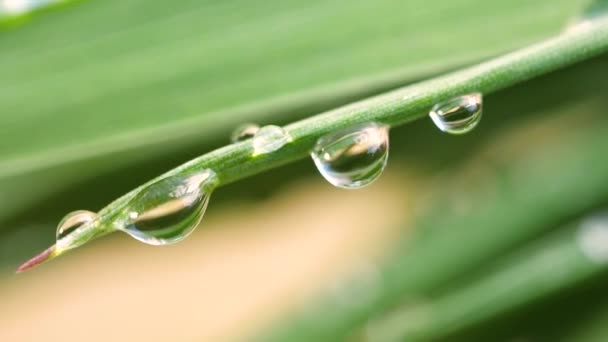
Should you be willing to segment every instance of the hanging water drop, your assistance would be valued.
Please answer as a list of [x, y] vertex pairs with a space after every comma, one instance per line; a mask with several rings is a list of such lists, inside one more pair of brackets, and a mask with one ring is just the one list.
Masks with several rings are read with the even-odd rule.
[[56, 244], [58, 249], [63, 250], [74, 248], [86, 243], [87, 239], [82, 239], [79, 230], [81, 230], [88, 224], [94, 221], [98, 216], [96, 213], [84, 210], [79, 210], [67, 214], [60, 222], [58, 225], [56, 235]]
[[341, 188], [352, 189], [357, 189], [370, 184], [378, 178], [384, 169], [388, 160], [389, 138], [389, 126], [376, 123], [359, 125], [331, 133], [319, 138], [311, 154], [313, 160], [322, 176], [333, 185]]
[[259, 131], [260, 127], [258, 125], [251, 123], [247, 123], [239, 126], [235, 129], [231, 135], [231, 142], [234, 143], [246, 140], [252, 138], [255, 134], [255, 133]]
[[185, 175], [178, 175], [165, 178], [158, 181], [141, 190], [130, 202], [123, 211], [123, 221], [119, 225], [121, 229], [136, 239], [152, 245], [164, 245], [174, 243], [182, 240], [194, 230], [200, 222], [205, 212], [211, 194], [217, 183], [217, 175], [211, 170], [196, 171]]
[[268, 125], [261, 128], [254, 134], [253, 139], [253, 155], [255, 156], [268, 153], [273, 152], [278, 150], [286, 144], [292, 141], [291, 136], [281, 127], [272, 125]]
[[453, 134], [463, 134], [469, 132], [476, 127], [480, 120], [482, 115], [482, 96], [479, 92], [458, 97], [436, 104], [431, 110], [429, 114], [435, 125], [442, 131]]

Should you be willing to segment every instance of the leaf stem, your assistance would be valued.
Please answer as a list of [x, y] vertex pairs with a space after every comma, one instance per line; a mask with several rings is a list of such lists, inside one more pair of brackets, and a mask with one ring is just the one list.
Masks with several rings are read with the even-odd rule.
[[598, 55], [608, 50], [608, 19], [598, 19], [591, 25], [579, 30], [569, 30], [551, 39], [459, 71], [404, 87], [307, 118], [284, 127], [294, 140], [275, 152], [256, 156], [252, 155], [253, 148], [251, 140], [225, 146], [194, 159], [138, 187], [114, 201], [100, 211], [93, 238], [99, 237], [117, 230], [114, 223], [128, 202], [141, 190], [157, 180], [198, 170], [211, 169], [217, 174], [219, 187], [306, 157], [318, 138], [332, 131], [368, 122], [378, 122], [394, 127], [426, 116], [430, 107], [436, 103], [456, 96], [473, 92], [488, 94]]
[[158, 179], [175, 175], [194, 169], [213, 169], [219, 177], [218, 187], [306, 157], [317, 139], [327, 133], [354, 125], [373, 121], [387, 124], [394, 127], [426, 116], [429, 108], [435, 103], [459, 95], [475, 92], [488, 94], [593, 57], [608, 51], [608, 19], [603, 19], [582, 30], [570, 30], [553, 38], [537, 44], [465, 69], [405, 87], [339, 108], [296, 122], [285, 127], [294, 141], [275, 152], [253, 157], [251, 140], [223, 147], [188, 162], [176, 168], [130, 192], [112, 203], [102, 210], [99, 214], [112, 219], [117, 211], [143, 187]]
[[425, 116], [432, 105], [455, 96], [475, 92], [488, 94], [496, 91], [598, 55], [608, 50], [608, 19], [598, 19], [591, 25], [579, 30], [570, 30], [553, 38], [537, 44], [465, 69], [405, 87], [320, 114], [284, 127], [294, 140], [277, 151], [259, 156], [252, 156], [252, 144], [251, 140], [226, 146], [196, 158], [140, 186], [111, 203], [100, 211], [98, 224], [94, 237], [102, 236], [116, 230], [114, 223], [126, 205], [140, 190], [159, 179], [197, 170], [212, 169], [218, 176], [218, 187], [306, 157], [318, 138], [330, 132], [354, 125], [373, 121], [395, 127]]

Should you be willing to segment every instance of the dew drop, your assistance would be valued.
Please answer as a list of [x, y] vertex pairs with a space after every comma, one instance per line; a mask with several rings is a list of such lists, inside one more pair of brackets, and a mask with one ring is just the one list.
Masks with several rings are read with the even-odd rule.
[[291, 136], [282, 128], [278, 126], [273, 125], [269, 125], [261, 128], [254, 134], [253, 139], [253, 155], [255, 156], [268, 153], [273, 152], [278, 150], [286, 144], [292, 141]]
[[389, 139], [389, 126], [376, 123], [367, 123], [336, 131], [319, 138], [311, 154], [317, 168], [323, 177], [334, 186], [349, 189], [357, 189], [370, 184], [380, 176], [386, 165], [388, 159]]
[[78, 235], [78, 230], [96, 219], [99, 216], [94, 212], [83, 210], [78, 210], [67, 214], [58, 225], [56, 235], [57, 247], [62, 250], [74, 248], [83, 244], [88, 240], [84, 239], [77, 239]]
[[246, 140], [252, 138], [260, 129], [261, 128], [257, 125], [252, 123], [247, 123], [239, 126], [235, 129], [231, 135], [231, 142], [234, 143]]
[[141, 190], [129, 203], [123, 213], [124, 221], [120, 224], [121, 229], [136, 239], [145, 243], [155, 245], [165, 245], [179, 242], [188, 236], [199, 224], [205, 212], [211, 194], [217, 183], [217, 175], [211, 170], [207, 169], [185, 175], [173, 176], [162, 179]]
[[479, 92], [470, 94], [454, 98], [437, 104], [433, 106], [429, 114], [434, 123], [441, 131], [453, 134], [462, 134], [467, 133], [476, 127], [480, 120], [482, 115], [482, 96]]

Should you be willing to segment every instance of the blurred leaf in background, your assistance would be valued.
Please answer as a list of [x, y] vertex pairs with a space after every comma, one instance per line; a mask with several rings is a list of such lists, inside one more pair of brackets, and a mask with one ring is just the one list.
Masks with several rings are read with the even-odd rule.
[[[270, 1], [253, 4], [245, 1], [88, 1], [36, 14], [0, 31], [0, 255], [1, 285], [0, 340], [217, 340], [244, 338], [288, 319], [320, 290], [334, 285], [341, 274], [357, 265], [374, 262], [394, 247], [398, 236], [406, 241], [404, 264], [412, 278], [411, 293], [431, 301], [437, 313], [415, 328], [416, 335], [398, 330], [395, 336], [427, 339], [498, 340], [525, 336], [557, 338], [546, 321], [567, 322], [563, 336], [605, 338], [597, 324], [576, 324], [577, 316], [557, 313], [556, 306], [585, 312], [601, 321], [606, 303], [603, 292], [582, 290], [599, 286], [605, 268], [598, 267], [584, 277], [563, 278], [570, 291], [531, 291], [537, 266], [551, 279], [552, 271], [540, 256], [547, 246], [573, 254], [568, 233], [577, 218], [605, 204], [602, 148], [606, 143], [605, 96], [608, 62], [604, 56], [487, 97], [482, 125], [470, 135], [456, 138], [440, 134], [430, 122], [420, 121], [391, 131], [391, 157], [387, 173], [374, 187], [354, 193], [335, 190], [324, 184], [310, 163], [297, 163], [221, 189], [211, 203], [208, 217], [192, 239], [168, 248], [147, 248], [120, 236], [105, 239], [42, 270], [17, 278], [11, 272], [17, 262], [54, 239], [54, 226], [66, 212], [76, 209], [97, 209], [150, 178], [227, 142], [232, 128], [244, 122], [285, 123], [535, 42], [557, 33], [587, 5], [585, 1], [389, 1]], [[497, 292], [491, 277], [509, 280], [498, 284], [514, 291]], [[588, 307], [573, 306], [571, 295], [589, 303]], [[472, 312], [470, 321], [462, 318], [459, 310]], [[416, 252], [416, 246], [431, 246], [429, 251]], [[113, 327], [91, 335], [101, 325]], [[567, 259], [575, 266], [583, 259]]]

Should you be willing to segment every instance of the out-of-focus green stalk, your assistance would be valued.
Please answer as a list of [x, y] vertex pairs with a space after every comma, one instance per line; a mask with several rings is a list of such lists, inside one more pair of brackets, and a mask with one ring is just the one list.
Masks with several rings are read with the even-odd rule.
[[367, 327], [367, 337], [370, 342], [433, 340], [441, 339], [487, 320], [568, 288], [605, 271], [608, 266], [608, 244], [604, 244], [608, 239], [608, 214], [603, 217], [590, 217], [577, 224], [572, 225], [538, 242], [533, 243], [507, 257], [490, 264], [498, 266], [465, 286], [448, 291], [445, 295], [425, 302], [421, 300], [399, 308]]
[[[444, 290], [447, 284], [534, 237], [572, 217], [586, 212], [608, 198], [608, 160], [605, 156], [608, 149], [608, 124], [600, 122], [595, 127], [545, 149], [543, 155], [533, 155], [513, 162], [500, 171], [502, 185], [493, 193], [478, 197], [478, 201], [471, 204], [474, 209], [470, 215], [439, 215], [433, 212], [419, 219], [416, 227], [432, 227], [438, 225], [442, 228], [399, 247], [379, 266], [379, 280], [373, 296], [369, 295], [355, 299], [356, 305], [342, 306], [329, 294], [321, 293], [310, 308], [304, 308], [287, 319], [277, 322], [260, 340], [275, 341], [339, 340], [374, 316], [409, 298], [415, 301], [431, 292]], [[470, 195], [475, 189], [461, 189]]]

